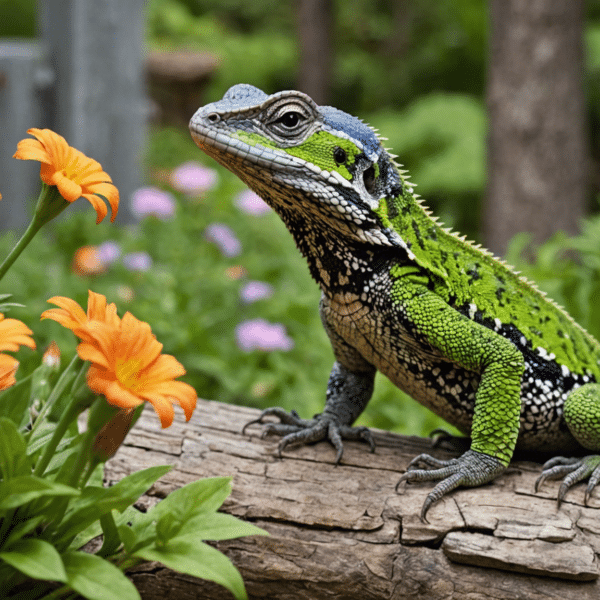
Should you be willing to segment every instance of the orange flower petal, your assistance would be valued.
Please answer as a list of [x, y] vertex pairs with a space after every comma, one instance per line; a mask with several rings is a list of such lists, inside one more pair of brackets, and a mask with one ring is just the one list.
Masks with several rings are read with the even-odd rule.
[[103, 352], [98, 348], [91, 344], [82, 342], [77, 347], [77, 353], [82, 360], [86, 360], [98, 365], [108, 370], [111, 366]]
[[17, 150], [13, 156], [13, 158], [24, 160], [35, 160], [44, 163], [51, 163], [51, 159], [44, 147], [38, 140], [34, 140], [27, 138], [18, 142], [17, 146]]
[[[98, 196], [93, 194], [85, 193], [81, 195], [91, 203], [97, 214], [96, 224], [98, 224], [107, 216], [108, 210], [103, 200]], [[114, 221], [114, 217], [111, 215], [111, 221]]]
[[104, 395], [109, 403], [124, 409], [134, 408], [146, 401], [152, 404], [160, 419], [163, 428], [171, 425], [174, 415], [173, 404], [178, 404], [183, 408], [187, 421], [191, 418], [197, 399], [195, 388], [174, 379], [185, 373], [185, 369], [173, 356], [161, 354], [163, 346], [157, 341], [148, 324], [137, 319], [129, 311], [119, 320], [114, 304], [107, 305], [105, 296], [89, 291], [87, 315], [76, 302], [63, 297], [55, 297], [49, 300], [62, 308], [45, 311], [43, 317], [55, 319], [73, 330], [82, 341], [76, 349], [80, 357], [92, 363], [87, 375], [88, 386], [95, 392]]
[[15, 319], [6, 319], [0, 312], [0, 350], [18, 351], [21, 345], [29, 346], [32, 350], [36, 348], [35, 342], [30, 336], [33, 332], [23, 323]]
[[103, 171], [100, 163], [88, 157], [83, 153], [69, 145], [63, 137], [48, 129], [42, 129], [32, 128], [27, 131], [37, 140], [26, 139], [19, 142], [14, 157], [25, 160], [37, 160], [41, 162], [40, 177], [43, 182], [50, 186], [56, 186], [62, 197], [69, 202], [73, 202], [81, 197], [85, 197], [93, 206], [97, 214], [97, 223], [103, 220], [108, 211], [104, 203], [105, 199], [111, 207], [111, 221], [114, 221], [118, 211], [119, 199], [119, 193], [108, 174]]

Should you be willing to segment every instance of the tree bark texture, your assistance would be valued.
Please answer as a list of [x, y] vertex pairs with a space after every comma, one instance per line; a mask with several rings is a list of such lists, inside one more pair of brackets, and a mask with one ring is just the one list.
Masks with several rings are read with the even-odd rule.
[[332, 0], [299, 0], [297, 20], [297, 26], [300, 49], [300, 70], [298, 80], [298, 89], [307, 94], [319, 105], [326, 104], [329, 98], [332, 64], [333, 60], [331, 39], [332, 31]]
[[[149, 506], [173, 490], [204, 476], [233, 476], [233, 491], [222, 510], [256, 524], [271, 534], [218, 542], [217, 547], [230, 557], [241, 573], [251, 599], [296, 600], [346, 599], [511, 600], [547, 600], [559, 598], [596, 599], [600, 596], [597, 555], [600, 551], [600, 495], [597, 491], [587, 507], [583, 506], [583, 486], [577, 486], [558, 510], [555, 502], [559, 483], [547, 482], [539, 493], [534, 493], [534, 483], [541, 470], [539, 463], [517, 462], [492, 484], [478, 488], [457, 490], [432, 507], [428, 515], [429, 524], [422, 523], [417, 515], [432, 484], [413, 484], [395, 492], [394, 486], [412, 458], [423, 451], [444, 459], [453, 455], [433, 448], [430, 440], [375, 431], [376, 451], [371, 454], [365, 444], [347, 441], [341, 465], [334, 466], [334, 449], [326, 442], [286, 450], [282, 459], [275, 458], [278, 438], [259, 438], [260, 427], [249, 428], [249, 435], [241, 436], [242, 425], [259, 415], [254, 409], [201, 400], [191, 422], [179, 421], [163, 432], [153, 411], [146, 410], [114, 458], [105, 467], [109, 485], [141, 467], [171, 463], [175, 467], [144, 496], [138, 506]], [[128, 573], [145, 600], [232, 599], [230, 593], [219, 586], [173, 572], [157, 564], [147, 563]]]
[[533, 233], [533, 244], [543, 242], [559, 229], [574, 234], [588, 202], [590, 161], [587, 142], [583, 76], [583, 32], [584, 0], [490, 0], [490, 48], [487, 95], [490, 125], [488, 141], [488, 185], [484, 221], [485, 244], [495, 253], [504, 254], [509, 240], [518, 232], [525, 231]]

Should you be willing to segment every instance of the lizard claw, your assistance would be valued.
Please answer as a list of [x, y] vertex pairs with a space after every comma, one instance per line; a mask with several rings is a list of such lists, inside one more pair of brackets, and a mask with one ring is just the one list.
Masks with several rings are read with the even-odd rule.
[[571, 488], [575, 484], [589, 477], [589, 479], [584, 498], [584, 504], [587, 505], [592, 492], [600, 480], [600, 455], [591, 455], [580, 458], [574, 458], [556, 457], [546, 462], [543, 466], [542, 473], [535, 483], [535, 491], [537, 492], [546, 480], [559, 479], [564, 476], [557, 497], [557, 506], [560, 506], [566, 494]]
[[[421, 481], [439, 481], [432, 491], [428, 494], [421, 510], [420, 517], [423, 522], [428, 523], [426, 516], [430, 507], [445, 495], [459, 486], [474, 487], [491, 481], [505, 470], [505, 466], [500, 460], [488, 455], [468, 449], [461, 457], [449, 460], [441, 460], [426, 454], [421, 454], [411, 461], [406, 472], [400, 478], [396, 486], [396, 492], [403, 481], [410, 483]], [[416, 468], [419, 464], [429, 468]]]
[[301, 419], [295, 411], [288, 412], [281, 408], [274, 407], [263, 410], [259, 417], [245, 424], [242, 430], [242, 435], [250, 425], [264, 423], [264, 417], [274, 416], [280, 419], [279, 423], [268, 422], [261, 435], [261, 439], [271, 434], [282, 436], [276, 452], [280, 458], [284, 449], [290, 445], [312, 443], [328, 439], [336, 451], [335, 465], [340, 463], [343, 453], [343, 439], [369, 442], [371, 452], [375, 451], [375, 444], [371, 433], [367, 427], [352, 427], [347, 425], [339, 424], [335, 418], [326, 414], [320, 414], [311, 419]]

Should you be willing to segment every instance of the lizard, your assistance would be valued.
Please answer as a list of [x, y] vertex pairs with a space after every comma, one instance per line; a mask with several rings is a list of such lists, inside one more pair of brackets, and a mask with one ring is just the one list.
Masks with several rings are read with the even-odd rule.
[[495, 255], [439, 223], [416, 192], [407, 172], [400, 167], [375, 130], [357, 118], [331, 106], [319, 106], [302, 91], [282, 91], [270, 95], [253, 86], [240, 83], [230, 88], [220, 100], [200, 107], [190, 120], [191, 137], [200, 149], [236, 175], [271, 206], [286, 225], [321, 290], [320, 316], [332, 347], [335, 360], [328, 380], [324, 411], [308, 420], [278, 407], [267, 408], [251, 423], [265, 423], [264, 433], [282, 436], [278, 446], [279, 457], [287, 446], [329, 439], [336, 450], [336, 465], [342, 459], [343, 439], [364, 440], [375, 448], [369, 429], [352, 425], [370, 400], [377, 370], [416, 400], [450, 423], [470, 439], [470, 448], [457, 458], [442, 461], [426, 453], [415, 457], [397, 483], [435, 482], [423, 504], [420, 516], [424, 522], [431, 506], [458, 486], [475, 487], [492, 481], [507, 469], [515, 449], [564, 454], [545, 462], [535, 490], [547, 479], [563, 479], [558, 494], [558, 503], [575, 483], [587, 480], [586, 503], [600, 475], [600, 417], [600, 344], [556, 303]]

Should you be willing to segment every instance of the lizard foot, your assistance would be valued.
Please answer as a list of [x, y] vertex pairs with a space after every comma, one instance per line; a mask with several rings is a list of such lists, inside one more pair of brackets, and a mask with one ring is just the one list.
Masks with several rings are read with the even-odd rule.
[[557, 501], [559, 507], [567, 492], [573, 485], [585, 479], [589, 478], [588, 485], [585, 493], [584, 502], [586, 506], [590, 495], [600, 480], [600, 455], [590, 455], [580, 458], [574, 458], [556, 457], [548, 461], [544, 464], [542, 473], [535, 483], [535, 491], [537, 492], [543, 483], [547, 480], [559, 479], [564, 476], [564, 478], [559, 489]]
[[277, 452], [279, 457], [287, 446], [297, 444], [306, 444], [328, 439], [336, 450], [336, 457], [335, 464], [339, 463], [342, 457], [343, 451], [342, 439], [365, 441], [370, 445], [371, 452], [375, 451], [375, 444], [371, 433], [367, 427], [352, 427], [347, 425], [339, 424], [334, 417], [323, 413], [317, 415], [311, 419], [301, 419], [296, 411], [288, 412], [281, 408], [274, 407], [263, 410], [259, 417], [245, 424], [242, 430], [243, 435], [249, 425], [265, 423], [264, 418], [270, 416], [279, 417], [280, 423], [268, 422], [261, 435], [262, 439], [270, 434], [283, 436], [278, 446]]
[[[473, 450], [469, 450], [457, 459], [445, 460], [439, 460], [427, 454], [421, 454], [411, 461], [405, 474], [401, 476], [396, 486], [396, 492], [401, 483], [405, 481], [409, 483], [424, 481], [440, 481], [428, 495], [421, 510], [420, 519], [427, 524], [426, 515], [430, 507], [442, 497], [459, 486], [475, 487], [491, 481], [505, 470], [505, 466], [500, 460], [488, 455]], [[416, 468], [420, 465], [426, 468]]]

